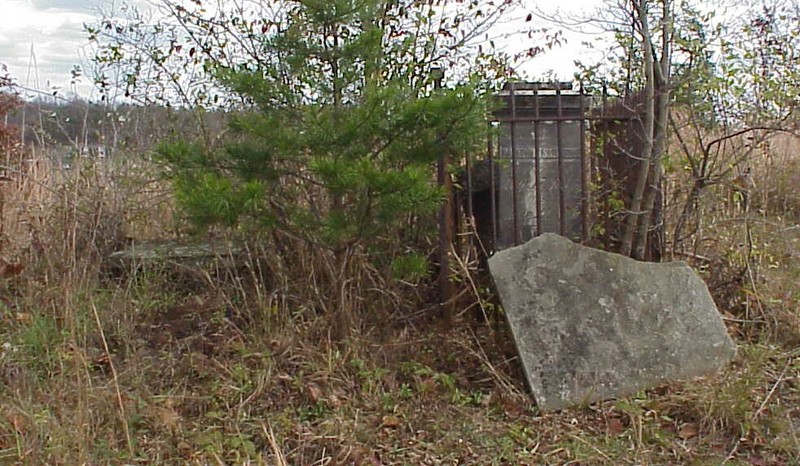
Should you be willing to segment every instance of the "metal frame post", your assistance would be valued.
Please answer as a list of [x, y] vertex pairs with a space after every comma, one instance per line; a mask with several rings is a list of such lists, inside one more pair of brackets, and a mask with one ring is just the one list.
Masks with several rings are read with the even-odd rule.
[[557, 114], [559, 118], [556, 122], [557, 128], [557, 154], [558, 160], [557, 164], [558, 170], [559, 211], [559, 233], [563, 236], [566, 230], [564, 184], [563, 161], [562, 121], [563, 115], [561, 84], [556, 82]]
[[511, 81], [509, 95], [511, 102], [512, 119], [510, 123], [510, 135], [511, 141], [510, 145], [511, 151], [512, 197], [513, 228], [514, 242], [515, 246], [520, 244], [517, 190], [517, 171], [516, 148], [516, 102], [515, 83]]

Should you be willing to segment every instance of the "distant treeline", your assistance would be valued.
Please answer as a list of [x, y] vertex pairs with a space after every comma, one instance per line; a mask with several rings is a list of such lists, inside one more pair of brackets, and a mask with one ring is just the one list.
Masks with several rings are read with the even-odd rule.
[[187, 109], [125, 104], [113, 106], [77, 100], [67, 102], [48, 99], [37, 99], [26, 103], [8, 114], [7, 124], [17, 130], [25, 145], [43, 147], [62, 146], [71, 147], [79, 151], [94, 147], [104, 147], [109, 154], [119, 150], [135, 152], [148, 151], [161, 141], [180, 135], [181, 139], [219, 134], [225, 126], [225, 113], [210, 111], [200, 113]]

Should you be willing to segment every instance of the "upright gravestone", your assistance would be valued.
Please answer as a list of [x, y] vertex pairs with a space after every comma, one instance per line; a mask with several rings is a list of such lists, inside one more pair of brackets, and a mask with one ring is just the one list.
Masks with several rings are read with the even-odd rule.
[[705, 284], [687, 264], [680, 262], [662, 264], [638, 262], [622, 256], [585, 247], [553, 234], [545, 234], [522, 245], [496, 253], [489, 261], [490, 269], [507, 315], [531, 390], [540, 408], [550, 410], [632, 394], [644, 388], [668, 381], [703, 375], [718, 370], [735, 356], [735, 346], [728, 335]]
[[503, 249], [528, 240], [540, 233], [551, 232], [574, 238], [581, 238], [582, 221], [583, 145], [581, 132], [583, 127], [581, 121], [585, 96], [568, 90], [572, 85], [562, 84], [564, 91], [544, 90], [536, 83], [516, 83], [515, 92], [506, 90], [498, 94], [505, 105], [495, 112], [495, 116], [502, 119], [498, 137], [497, 184], [497, 249]]

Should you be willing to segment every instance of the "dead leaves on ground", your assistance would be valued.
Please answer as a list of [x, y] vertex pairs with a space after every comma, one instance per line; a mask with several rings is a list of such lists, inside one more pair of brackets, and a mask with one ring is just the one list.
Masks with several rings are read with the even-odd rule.
[[0, 258], [0, 279], [9, 279], [17, 276], [21, 274], [25, 269], [25, 265], [21, 262], [11, 263], [4, 259]]

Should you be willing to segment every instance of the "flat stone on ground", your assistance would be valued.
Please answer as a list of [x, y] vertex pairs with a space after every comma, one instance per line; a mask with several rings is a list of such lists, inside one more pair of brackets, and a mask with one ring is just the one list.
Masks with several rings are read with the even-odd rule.
[[573, 405], [626, 396], [660, 383], [700, 376], [719, 370], [735, 356], [735, 348], [704, 282], [686, 263], [678, 262], [660, 264], [639, 262], [623, 256], [586, 247], [554, 234], [545, 234], [517, 247], [498, 252], [489, 260], [490, 270], [501, 298], [530, 387], [541, 410], [557, 410]]

